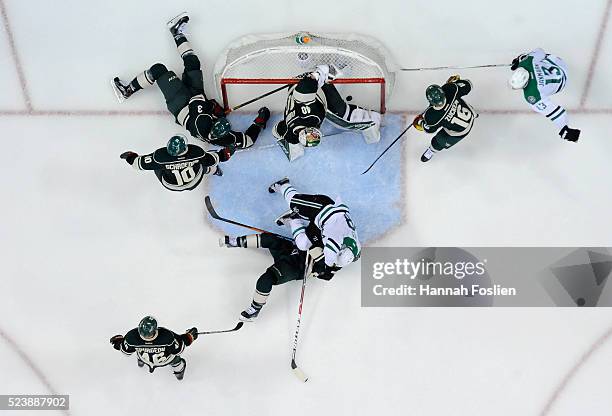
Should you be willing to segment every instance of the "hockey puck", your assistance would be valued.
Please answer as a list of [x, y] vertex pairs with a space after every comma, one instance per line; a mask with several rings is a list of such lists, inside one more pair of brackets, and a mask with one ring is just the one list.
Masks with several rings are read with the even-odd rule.
[[346, 97], [346, 101], [352, 101], [353, 97], [350, 95]]
[[586, 302], [584, 298], [579, 298], [576, 300], [576, 304], [579, 306], [583, 306], [587, 303]]

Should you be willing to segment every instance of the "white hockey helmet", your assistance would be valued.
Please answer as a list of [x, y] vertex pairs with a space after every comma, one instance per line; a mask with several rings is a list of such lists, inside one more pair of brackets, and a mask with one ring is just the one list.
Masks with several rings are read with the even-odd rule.
[[529, 71], [524, 68], [518, 67], [513, 73], [509, 81], [510, 87], [515, 90], [524, 89], [527, 85], [529, 81], [530, 77]]
[[314, 147], [318, 146], [321, 140], [322, 135], [320, 130], [316, 128], [312, 127], [306, 127], [299, 132], [298, 139], [300, 143], [305, 147]]
[[353, 262], [355, 258], [350, 248], [346, 247], [339, 251], [337, 257], [337, 261], [336, 265], [339, 267], [344, 267], [348, 265]]

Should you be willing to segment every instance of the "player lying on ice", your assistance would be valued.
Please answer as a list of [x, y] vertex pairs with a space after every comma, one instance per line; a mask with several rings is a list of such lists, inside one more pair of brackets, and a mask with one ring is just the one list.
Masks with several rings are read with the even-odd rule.
[[184, 71], [181, 79], [160, 62], [155, 64], [140, 74], [128, 84], [124, 84], [119, 78], [114, 78], [113, 85], [116, 94], [120, 101], [127, 99], [137, 91], [151, 86], [156, 83], [163, 94], [169, 112], [175, 116], [176, 123], [187, 129], [193, 137], [215, 145], [226, 147], [231, 146], [241, 149], [251, 147], [256, 141], [261, 130], [265, 128], [271, 112], [265, 107], [261, 108], [253, 123], [244, 133], [232, 131], [223, 109], [215, 100], [207, 98], [204, 91], [203, 75], [200, 62], [190, 45], [184, 32], [185, 26], [190, 19], [184, 12], [167, 23], [173, 37], [184, 64]]
[[141, 320], [137, 328], [130, 330], [125, 336], [121, 335], [116, 335], [111, 338], [110, 342], [116, 350], [120, 351], [127, 355], [131, 355], [136, 351], [138, 367], [142, 367], [146, 364], [151, 374], [156, 368], [170, 365], [176, 378], [179, 380], [183, 379], [186, 366], [186, 360], [180, 356], [186, 346], [190, 346], [198, 336], [197, 328], [191, 328], [184, 334], [179, 335], [165, 328], [157, 326], [157, 320], [151, 316], [147, 316]]
[[568, 126], [568, 118], [566, 110], [561, 106], [555, 104], [551, 101], [550, 97], [564, 90], [567, 84], [567, 65], [562, 59], [552, 54], [547, 54], [543, 49], [539, 48], [531, 52], [520, 55], [513, 60], [511, 67], [513, 74], [509, 81], [510, 87], [515, 90], [522, 90], [526, 100], [534, 111], [546, 116], [559, 130], [559, 136], [568, 141], [574, 142], [578, 141], [581, 131], [577, 129], [573, 129]]
[[335, 125], [344, 129], [361, 131], [367, 144], [380, 141], [380, 131], [381, 115], [374, 111], [365, 109], [352, 104], [347, 104], [331, 82], [340, 75], [336, 68], [325, 65], [319, 65], [314, 72], [306, 74], [296, 85], [290, 88], [283, 119], [274, 126], [273, 133], [278, 140], [289, 160], [293, 161], [304, 154], [304, 147], [315, 147], [320, 143], [322, 136], [320, 128], [325, 118]]
[[119, 156], [137, 170], [152, 170], [164, 188], [174, 191], [192, 190], [198, 186], [205, 175], [210, 174], [222, 177], [222, 172], [219, 166], [219, 162], [227, 162], [234, 152], [234, 147], [227, 147], [217, 151], [206, 151], [197, 145], [187, 144], [187, 139], [182, 135], [175, 135], [168, 142], [167, 146], [159, 149], [152, 153], [142, 156], [132, 151], [126, 151]]
[[325, 195], [298, 194], [287, 178], [285, 178], [269, 186], [269, 192], [282, 194], [292, 210], [277, 219], [277, 225], [290, 225], [293, 237], [292, 241], [270, 234], [263, 234], [235, 237], [225, 236], [219, 243], [228, 247], [259, 248], [267, 248], [274, 259], [274, 264], [258, 279], [252, 303], [241, 315], [241, 320], [250, 321], [257, 317], [260, 311], [265, 304], [273, 286], [304, 278], [306, 252], [309, 252], [314, 261], [312, 276], [328, 281], [342, 268], [359, 259], [361, 252], [361, 246], [347, 206], [337, 203]]

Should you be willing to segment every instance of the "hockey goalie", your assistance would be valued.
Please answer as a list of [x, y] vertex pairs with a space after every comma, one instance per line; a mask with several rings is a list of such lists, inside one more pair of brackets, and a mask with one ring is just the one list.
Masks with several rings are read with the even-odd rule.
[[273, 133], [289, 160], [292, 161], [302, 156], [306, 147], [315, 147], [320, 144], [322, 137], [320, 128], [325, 118], [340, 129], [360, 131], [367, 143], [377, 143], [380, 139], [381, 114], [346, 102], [331, 82], [341, 74], [335, 66], [319, 65], [313, 72], [304, 74], [296, 85], [291, 87], [284, 112], [284, 118], [274, 126]]

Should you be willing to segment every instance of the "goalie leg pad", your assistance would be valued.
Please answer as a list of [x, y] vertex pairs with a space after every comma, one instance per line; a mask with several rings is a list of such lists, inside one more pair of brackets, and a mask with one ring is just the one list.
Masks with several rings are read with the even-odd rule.
[[327, 119], [338, 127], [350, 130], [361, 130], [367, 144], [375, 143], [380, 141], [380, 126], [382, 118], [381, 114], [375, 111], [362, 108], [350, 103], [345, 114], [342, 118], [330, 112], [327, 113]]

